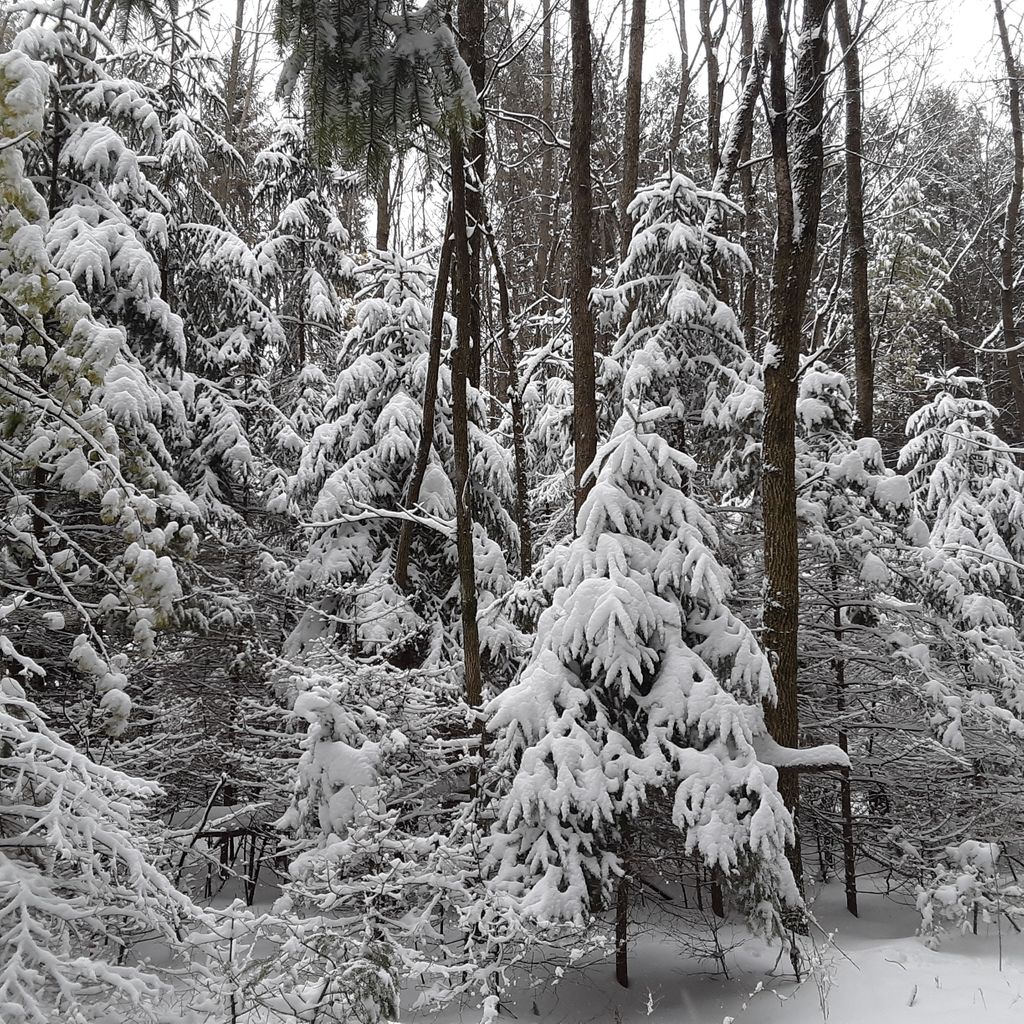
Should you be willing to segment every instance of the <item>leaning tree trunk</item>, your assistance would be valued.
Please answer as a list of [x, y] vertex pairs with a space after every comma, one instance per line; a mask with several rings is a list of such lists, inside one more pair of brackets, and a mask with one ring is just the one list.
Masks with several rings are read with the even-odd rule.
[[[420, 492], [427, 468], [433, 443], [438, 391], [438, 381], [442, 349], [444, 320], [453, 250], [452, 211], [449, 207], [440, 253], [433, 300], [427, 374], [424, 391], [421, 430], [416, 459], [405, 497], [405, 508], [411, 512], [419, 500]], [[395, 560], [395, 578], [397, 586], [402, 590], [407, 589], [412, 541], [415, 527], [412, 520], [404, 520], [400, 530]]]
[[1005, 209], [1001, 236], [999, 243], [1001, 286], [1000, 298], [1002, 337], [1010, 382], [1017, 414], [1017, 440], [1024, 440], [1024, 379], [1017, 350], [1017, 332], [1015, 318], [1015, 282], [1013, 265], [1024, 173], [1024, 137], [1022, 131], [1020, 82], [1016, 59], [1010, 41], [1001, 0], [995, 0], [995, 11], [1007, 74], [1009, 107], [1013, 145], [1013, 171], [1010, 190]]
[[864, 221], [862, 150], [862, 85], [858, 41], [852, 30], [847, 0], [835, 0], [835, 18], [839, 42], [843, 49], [843, 61], [845, 80], [845, 115], [846, 123], [845, 144], [846, 208], [849, 244], [856, 398], [857, 434], [862, 437], [873, 435], [874, 373], [868, 283], [868, 252]]
[[597, 421], [595, 358], [595, 327], [590, 301], [593, 260], [591, 159], [593, 108], [593, 92], [591, 34], [588, 0], [570, 0], [570, 14], [572, 61], [572, 113], [569, 144], [570, 150], [569, 182], [571, 198], [570, 314], [573, 351], [574, 443], [574, 512], [578, 513], [591, 488], [582, 479], [596, 456]]
[[[767, 727], [776, 741], [785, 746], [798, 747], [798, 645], [799, 573], [795, 469], [795, 415], [803, 326], [814, 263], [821, 202], [823, 166], [823, 126], [827, 48], [827, 13], [831, 0], [803, 0], [801, 33], [795, 61], [792, 108], [787, 89], [783, 0], [767, 0], [770, 111], [769, 120], [777, 211], [777, 227], [773, 265], [768, 342], [764, 359], [765, 405], [763, 426], [764, 608], [764, 642], [772, 658], [778, 700], [766, 708]], [[799, 802], [799, 777], [793, 770], [780, 772], [780, 791], [795, 816]], [[798, 882], [802, 876], [798, 838], [789, 855]]]

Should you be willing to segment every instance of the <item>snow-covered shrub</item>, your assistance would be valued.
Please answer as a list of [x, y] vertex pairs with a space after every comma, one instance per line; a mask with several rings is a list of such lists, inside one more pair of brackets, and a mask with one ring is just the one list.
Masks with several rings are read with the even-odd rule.
[[[159, 793], [158, 787], [94, 763], [53, 732], [19, 683], [7, 674], [0, 678], [0, 929], [4, 953], [0, 966], [0, 1018], [11, 1024], [46, 1024], [58, 1020], [74, 1024], [110, 1021], [112, 1013], [132, 1013], [143, 1019], [154, 1019], [171, 986], [132, 953], [133, 941], [156, 936], [175, 948], [180, 931], [198, 912], [153, 863], [160, 849], [153, 824], [145, 818], [145, 803]], [[0, 650], [6, 659], [13, 649], [0, 621]]]
[[999, 863], [1002, 852], [998, 844], [966, 840], [958, 845], [945, 847], [944, 855], [935, 865], [927, 881], [918, 886], [916, 906], [921, 915], [920, 933], [930, 947], [937, 948], [945, 931], [956, 930], [965, 933], [971, 930], [977, 933], [979, 922], [999, 926], [998, 915], [1005, 915], [1011, 922], [1024, 917], [1024, 892], [1016, 882], [1000, 872]]
[[290, 877], [275, 910], [281, 1004], [298, 1003], [312, 994], [340, 1020], [372, 1020], [393, 1018], [400, 983], [418, 991], [417, 1005], [435, 1006], [467, 993], [493, 992], [507, 970], [522, 954], [527, 938], [515, 914], [502, 900], [491, 897], [481, 882], [481, 839], [474, 800], [468, 798], [468, 778], [478, 768], [477, 739], [467, 727], [467, 709], [460, 701], [460, 686], [429, 672], [402, 672], [379, 665], [361, 665], [344, 657], [326, 669], [296, 673], [291, 679], [294, 718], [305, 723], [293, 802], [279, 824], [286, 835]]

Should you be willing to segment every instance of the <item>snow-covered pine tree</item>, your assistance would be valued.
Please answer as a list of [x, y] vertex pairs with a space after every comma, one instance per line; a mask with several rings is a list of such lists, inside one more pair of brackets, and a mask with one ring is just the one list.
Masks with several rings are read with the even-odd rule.
[[52, 731], [30, 694], [72, 706], [68, 716], [86, 750], [98, 733], [116, 737], [124, 731], [132, 703], [126, 691], [129, 653], [151, 653], [156, 629], [174, 620], [181, 590], [170, 553], [194, 551], [193, 506], [161, 461], [164, 451], [155, 427], [161, 416], [161, 396], [119, 330], [97, 323], [66, 272], [54, 264], [47, 250], [47, 206], [26, 173], [25, 150], [36, 144], [42, 130], [50, 71], [18, 49], [0, 55], [0, 191], [4, 198], [0, 235], [0, 480], [3, 489], [0, 546], [3, 586], [0, 608], [0, 927], [6, 953], [0, 971], [0, 1017], [16, 1022], [107, 1020], [113, 1008], [146, 1013], [167, 990], [150, 971], [131, 960], [131, 939], [153, 930], [173, 942], [178, 925], [193, 909], [148, 859], [153, 854], [141, 805], [158, 789], [95, 763]]
[[393, 151], [404, 149], [418, 133], [447, 125], [464, 126], [479, 110], [476, 91], [442, 7], [430, 0], [417, 7], [396, 4], [391, 0], [345, 0], [340, 5], [319, 0], [285, 0], [276, 7], [275, 37], [286, 57], [279, 89], [289, 97], [301, 85], [313, 143], [322, 154], [345, 156], [351, 166], [365, 165], [374, 179], [383, 172]]
[[285, 414], [268, 427], [271, 447], [275, 447], [282, 467], [268, 483], [270, 501], [287, 485], [284, 469], [294, 472], [303, 447], [323, 421], [328, 391], [324, 370], [334, 367], [351, 306], [342, 296], [352, 291], [354, 264], [349, 252], [349, 233], [338, 217], [347, 188], [345, 176], [339, 170], [316, 167], [301, 120], [289, 117], [278, 126], [267, 145], [255, 158], [261, 181], [254, 200], [267, 210], [271, 227], [255, 249], [263, 286], [276, 312], [283, 336], [271, 375], [275, 411]]
[[825, 740], [838, 736], [857, 768], [849, 781], [809, 780], [806, 810], [814, 824], [823, 873], [830, 874], [833, 837], [843, 838], [848, 897], [855, 899], [856, 873], [877, 864], [909, 881], [924, 883], [949, 843], [1020, 835], [1024, 806], [1014, 793], [991, 788], [988, 780], [1020, 771], [1024, 734], [1017, 716], [1022, 668], [1020, 636], [1003, 597], [1016, 591], [1017, 496], [1020, 474], [1007, 448], [991, 431], [992, 407], [969, 394], [978, 382], [953, 374], [932, 382], [936, 397], [912, 417], [900, 475], [887, 468], [875, 438], [854, 439], [850, 386], [843, 375], [820, 364], [804, 369], [797, 411], [800, 432], [797, 454], [804, 590], [802, 598], [802, 721], [810, 739]]
[[[706, 229], [709, 208], [730, 206], [725, 197], [701, 189], [683, 173], [673, 172], [639, 190], [628, 208], [634, 227], [628, 250], [608, 287], [594, 290], [603, 325], [618, 336], [605, 369], [620, 374], [634, 352], [656, 339], [670, 370], [665, 379], [651, 382], [647, 400], [667, 407], [678, 422], [672, 442], [714, 469], [714, 483], [733, 488], [750, 478], [752, 456], [757, 449], [762, 401], [759, 363], [751, 357], [733, 310], [716, 296], [716, 274], [738, 275], [750, 269], [742, 247]], [[609, 417], [617, 407], [614, 380], [606, 380]]]
[[579, 515], [576, 540], [549, 553], [543, 582], [551, 603], [541, 617], [531, 659], [517, 684], [493, 698], [486, 710], [495, 778], [506, 780], [492, 839], [493, 885], [540, 922], [583, 921], [606, 901], [623, 864], [619, 856], [628, 824], [656, 794], [667, 794], [687, 849], [721, 872], [761, 929], [776, 930], [780, 905], [800, 900], [784, 851], [793, 826], [776, 788], [777, 772], [758, 756], [759, 744], [766, 741], [761, 701], [773, 697], [769, 666], [751, 631], [729, 608], [730, 578], [716, 557], [718, 529], [690, 492], [697, 464], [664, 437], [675, 421], [671, 409], [646, 406], [645, 395], [675, 374], [674, 361], [653, 338], [634, 352], [622, 383], [623, 413], [594, 463], [595, 484]]
[[929, 209], [919, 182], [911, 177], [897, 183], [877, 214], [877, 226], [872, 239], [869, 272], [869, 294], [878, 355], [876, 365], [877, 386], [876, 435], [893, 455], [902, 443], [906, 422], [922, 398], [920, 373], [932, 373], [946, 362], [945, 356], [959, 340], [948, 323], [953, 310], [945, 294], [951, 268], [938, 246], [938, 223]]
[[[430, 342], [433, 270], [393, 252], [381, 252], [356, 271], [364, 284], [357, 296], [353, 326], [347, 334], [338, 359], [343, 365], [321, 424], [306, 445], [291, 488], [292, 501], [311, 512], [310, 541], [295, 567], [293, 586], [317, 602], [295, 632], [297, 644], [327, 635], [369, 650], [447, 665], [456, 638], [453, 612], [457, 599], [453, 530], [454, 496], [448, 470], [452, 463], [450, 372], [442, 359], [432, 451], [416, 509], [404, 510], [405, 494], [419, 443]], [[514, 549], [515, 526], [510, 514], [514, 490], [510, 454], [477, 423], [483, 421], [484, 397], [479, 392], [470, 396], [478, 415], [471, 427], [478, 586], [482, 596], [503, 594], [510, 579], [504, 551]], [[401, 517], [408, 513], [420, 518], [412, 550], [409, 592], [400, 592], [393, 579], [395, 549]], [[512, 634], [496, 620], [490, 647], [497, 657]], [[446, 319], [443, 338], [450, 339], [450, 324]]]

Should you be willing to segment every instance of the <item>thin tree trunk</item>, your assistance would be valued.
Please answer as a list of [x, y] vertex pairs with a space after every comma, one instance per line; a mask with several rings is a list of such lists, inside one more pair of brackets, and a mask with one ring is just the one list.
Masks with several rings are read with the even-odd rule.
[[625, 988], [629, 988], [628, 955], [628, 930], [630, 889], [627, 877], [625, 875], [619, 880], [616, 892], [616, 924], [615, 943], [616, 965], [616, 979], [619, 985]]
[[707, 120], [707, 154], [710, 178], [714, 179], [718, 169], [721, 151], [720, 141], [721, 127], [722, 85], [719, 80], [718, 37], [711, 31], [711, 0], [699, 0], [698, 13], [702, 44], [705, 51], [708, 101]]
[[467, 365], [470, 385], [480, 387], [482, 350], [481, 270], [483, 246], [483, 186], [486, 170], [486, 136], [483, 116], [486, 73], [485, 48], [485, 13], [483, 0], [459, 0], [458, 24], [462, 53], [468, 67], [480, 104], [481, 118], [475, 122], [467, 133], [465, 142], [466, 222], [468, 235], [471, 285], [469, 309], [470, 318], [469, 327], [471, 341]]
[[570, 0], [571, 47], [572, 51], [572, 106], [569, 181], [571, 201], [570, 316], [573, 348], [574, 438], [574, 510], [577, 515], [589, 492], [590, 484], [584, 485], [583, 479], [596, 454], [597, 427], [594, 320], [590, 303], [593, 263], [591, 157], [593, 109], [593, 94], [591, 34], [588, 0]]
[[633, 223], [627, 210], [637, 189], [639, 170], [642, 73], [646, 22], [646, 0], [633, 0], [629, 36], [629, 58], [626, 88], [623, 142], [623, 174], [620, 195], [620, 209], [619, 213], [622, 254], [626, 252], [632, 232]]
[[[552, 223], [556, 198], [554, 193], [556, 189], [554, 162], [556, 149], [545, 139], [541, 155], [541, 191], [539, 209], [539, 241], [536, 265], [536, 286], [538, 294], [543, 295], [548, 291], [553, 254], [552, 235]], [[545, 125], [553, 132], [554, 128], [553, 85], [552, 8], [552, 0], [542, 0], [542, 15], [541, 117]]]
[[[783, 0], [766, 0], [769, 53], [770, 128], [777, 211], [768, 348], [765, 357], [765, 407], [763, 429], [763, 501], [765, 582], [763, 619], [764, 642], [772, 658], [778, 700], [766, 707], [766, 720], [772, 737], [783, 746], [798, 747], [798, 632], [799, 586], [795, 469], [795, 411], [803, 327], [815, 256], [823, 171], [823, 120], [827, 50], [826, 22], [830, 0], [803, 0], [802, 26], [795, 64], [792, 110], [787, 91]], [[799, 802], [799, 776], [793, 771], [780, 772], [780, 792], [795, 816]], [[802, 877], [798, 838], [789, 855], [798, 883]]]
[[[751, 265], [749, 270], [743, 274], [741, 289], [741, 327], [749, 345], [753, 345], [757, 316], [757, 298], [758, 254], [754, 251], [755, 235], [754, 231], [756, 198], [753, 186], [753, 170], [749, 163], [752, 151], [752, 125], [745, 131], [738, 155], [740, 191], [743, 209], [742, 228], [742, 240]], [[763, 59], [755, 70], [753, 0], [741, 0], [740, 22], [741, 26], [741, 77], [743, 88], [747, 86], [753, 74], [763, 74]]]
[[862, 152], [862, 85], [858, 42], [852, 30], [847, 0], [835, 0], [835, 18], [839, 42], [843, 49], [843, 61], [845, 80], [845, 114], [846, 124], [845, 143], [846, 207], [849, 243], [854, 356], [856, 390], [857, 436], [873, 436], [874, 373], [868, 286], [868, 252], [864, 221]]
[[[449, 207], [439, 259], [432, 308], [431, 330], [420, 437], [416, 460], [405, 498], [405, 509], [412, 510], [417, 504], [428, 464], [433, 441], [438, 389], [438, 382], [443, 336], [444, 318], [453, 253], [452, 212]], [[411, 546], [415, 525], [407, 519], [402, 523], [395, 557], [395, 578], [397, 586], [402, 590], [407, 589]]]
[[487, 234], [499, 295], [499, 311], [501, 323], [501, 352], [505, 367], [505, 377], [511, 412], [516, 489], [516, 517], [520, 540], [520, 574], [524, 579], [532, 572], [532, 538], [529, 509], [529, 498], [526, 461], [525, 420], [518, 373], [518, 367], [511, 334], [510, 307], [506, 270], [499, 251], [493, 230], [487, 222]]
[[452, 407], [454, 458], [453, 484], [455, 493], [457, 553], [460, 591], [466, 702], [472, 707], [479, 706], [482, 692], [478, 625], [470, 477], [469, 420], [467, 389], [469, 385], [472, 340], [471, 331], [472, 284], [471, 250], [467, 222], [467, 192], [465, 170], [465, 154], [461, 139], [453, 131], [451, 138], [452, 216], [455, 261], [456, 343], [452, 355]]
[[1024, 174], [1024, 138], [1022, 130], [1020, 84], [1016, 58], [1012, 50], [1002, 0], [994, 0], [996, 17], [1008, 81], [1008, 96], [1013, 145], [1013, 171], [1009, 196], [1007, 200], [999, 246], [1001, 281], [1000, 303], [1003, 347], [1006, 354], [1007, 367], [1017, 415], [1017, 440], [1024, 439], [1024, 383], [1017, 346], [1017, 331], [1015, 317], [1014, 255]]
[[[745, 140], [749, 138], [752, 130], [754, 110], [761, 92], [768, 65], [770, 37], [766, 27], [753, 54], [751, 69], [748, 74], [730, 123], [713, 182], [713, 190], [729, 197], [739, 167]], [[722, 210], [720, 204], [710, 204], [705, 223], [705, 230], [717, 231], [721, 224]]]
[[[858, 906], [855, 845], [852, 804], [852, 792], [849, 771], [844, 771], [840, 778], [840, 800], [844, 871], [844, 881], [847, 909], [854, 917], [859, 916]], [[834, 661], [837, 693], [837, 717], [842, 720], [846, 707], [846, 691], [845, 662], [840, 651]], [[842, 644], [842, 620], [838, 597], [838, 575], [834, 568], [832, 572], [833, 621], [837, 646]], [[848, 751], [848, 737], [844, 727], [838, 731], [838, 744], [844, 753]]]
[[[241, 58], [243, 43], [245, 0], [236, 0], [235, 15], [225, 91], [225, 107], [226, 119], [224, 137], [229, 144], [234, 145], [237, 140], [237, 105], [241, 72]], [[219, 191], [218, 200], [221, 206], [226, 206], [231, 196], [231, 164], [226, 158], [223, 163], [219, 180]], [[174, 65], [173, 59], [171, 66], [173, 71]]]
[[682, 127], [689, 96], [690, 83], [689, 70], [689, 57], [685, 18], [685, 0], [678, 0], [678, 18], [680, 53], [680, 80], [669, 143], [670, 160], [674, 159], [681, 139]]

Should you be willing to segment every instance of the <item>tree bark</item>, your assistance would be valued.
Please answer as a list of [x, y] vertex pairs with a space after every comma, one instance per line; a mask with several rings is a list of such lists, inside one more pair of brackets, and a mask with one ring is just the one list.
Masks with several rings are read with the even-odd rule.
[[1024, 183], [1024, 137], [1022, 131], [1020, 82], [1016, 59], [1011, 45], [1002, 1], [994, 0], [995, 12], [1008, 80], [1008, 95], [1013, 147], [1013, 170], [1010, 189], [1005, 209], [999, 247], [1001, 284], [1000, 303], [1003, 349], [1006, 355], [1007, 367], [1017, 415], [1017, 440], [1024, 439], [1024, 379], [1016, 346], [1018, 334], [1015, 319], [1015, 286], [1013, 265], [1022, 190]]
[[[536, 264], [536, 288], [538, 295], [544, 296], [548, 292], [553, 254], [553, 220], [556, 197], [555, 157], [556, 149], [544, 139], [541, 157], [539, 220], [539, 240]], [[554, 131], [553, 81], [552, 0], [542, 0], [542, 18], [541, 119], [548, 128]]]
[[633, 225], [628, 209], [637, 189], [639, 170], [641, 101], [643, 58], [646, 22], [646, 0], [633, 0], [629, 36], [629, 58], [626, 87], [623, 145], [623, 174], [620, 195], [620, 212], [621, 250], [624, 255], [628, 247]]
[[[752, 151], [752, 119], [751, 124], [744, 133], [738, 156], [741, 199], [743, 208], [742, 229], [742, 239], [750, 264], [750, 270], [743, 274], [741, 289], [741, 327], [749, 345], [753, 345], [757, 316], [757, 299], [758, 255], [755, 251], [755, 214], [756, 198], [753, 185], [753, 171], [749, 163]], [[740, 20], [741, 32], [741, 79], [744, 90], [753, 75], [763, 76], [764, 59], [755, 67], [754, 43], [753, 0], [741, 0]]]
[[[699, 0], [698, 15], [702, 42], [705, 52], [708, 100], [707, 121], [707, 154], [710, 178], [714, 179], [717, 172], [720, 159], [721, 111], [723, 91], [723, 83], [719, 81], [720, 76], [718, 56], [718, 45], [720, 36], [713, 33], [711, 27], [711, 0]], [[723, 11], [723, 30], [725, 15]]]
[[680, 50], [680, 80], [669, 143], [669, 150], [670, 160], [674, 160], [681, 138], [682, 127], [689, 96], [690, 81], [689, 70], [689, 55], [685, 19], [685, 0], [678, 0], [678, 26]]
[[483, 184], [486, 172], [486, 136], [484, 120], [484, 90], [486, 78], [485, 41], [485, 12], [483, 0], [459, 0], [458, 25], [462, 55], [468, 67], [479, 100], [481, 115], [467, 133], [465, 141], [466, 220], [468, 234], [471, 284], [469, 313], [470, 317], [469, 383], [476, 388], [480, 386], [482, 351], [481, 270], [483, 246]]
[[455, 262], [456, 342], [452, 355], [452, 407], [454, 458], [453, 484], [455, 493], [457, 555], [460, 591], [466, 702], [472, 707], [479, 707], [482, 694], [476, 588], [470, 477], [469, 418], [467, 389], [470, 381], [472, 336], [471, 331], [472, 282], [471, 248], [467, 224], [467, 193], [465, 169], [465, 153], [461, 139], [453, 131], [451, 138], [452, 216]]
[[[823, 118], [826, 80], [828, 0], [803, 0], [800, 42], [796, 53], [792, 109], [787, 92], [783, 0], [766, 0], [769, 59], [769, 120], [777, 211], [777, 228], [773, 261], [768, 347], [765, 354], [765, 407], [763, 427], [764, 603], [764, 642], [772, 659], [778, 700], [765, 708], [769, 733], [783, 746], [798, 747], [798, 632], [799, 586], [795, 469], [795, 411], [803, 327], [815, 256], [823, 171]], [[794, 771], [780, 773], [780, 791], [795, 816], [799, 802], [799, 777]], [[789, 856], [798, 883], [802, 877], [798, 838]]]
[[845, 147], [846, 205], [849, 245], [854, 358], [856, 390], [857, 437], [873, 436], [874, 374], [868, 283], [868, 252], [864, 221], [862, 150], [862, 84], [858, 42], [852, 30], [847, 0], [835, 0], [835, 18], [838, 37], [842, 49], [845, 84]]
[[[439, 259], [432, 308], [431, 330], [427, 374], [423, 402], [423, 414], [416, 462], [409, 482], [405, 499], [405, 509], [413, 510], [418, 501], [433, 442], [445, 312], [453, 252], [452, 211], [449, 207]], [[402, 522], [395, 558], [395, 578], [397, 586], [403, 591], [407, 588], [412, 538], [414, 533], [414, 525], [410, 519]]]
[[391, 161], [387, 160], [384, 165], [381, 172], [381, 179], [377, 186], [375, 193], [376, 218], [375, 229], [376, 248], [381, 251], [387, 250], [389, 245], [391, 222], [391, 184], [390, 175]]
[[590, 484], [584, 485], [583, 479], [596, 454], [597, 423], [595, 357], [595, 327], [590, 301], [593, 265], [591, 153], [593, 122], [593, 93], [591, 31], [588, 0], [570, 0], [570, 19], [572, 62], [572, 113], [569, 144], [570, 150], [569, 182], [571, 199], [570, 314], [573, 349], [574, 435], [574, 510], [577, 516], [589, 492]]
[[[859, 917], [856, 868], [856, 854], [852, 802], [852, 791], [849, 772], [844, 770], [840, 779], [840, 803], [844, 872], [844, 884], [847, 909], [855, 917]], [[846, 691], [845, 662], [840, 649], [834, 661], [837, 695], [837, 717], [842, 720], [846, 707]], [[840, 646], [843, 640], [841, 611], [838, 599], [838, 573], [834, 568], [832, 574], [833, 618], [836, 645]], [[848, 737], [844, 726], [838, 730], [838, 744], [843, 753], [848, 752]]]
[[616, 890], [616, 914], [615, 943], [616, 979], [619, 985], [625, 988], [629, 988], [628, 957], [628, 932], [630, 889], [628, 878], [628, 874], [624, 873], [619, 880]]

